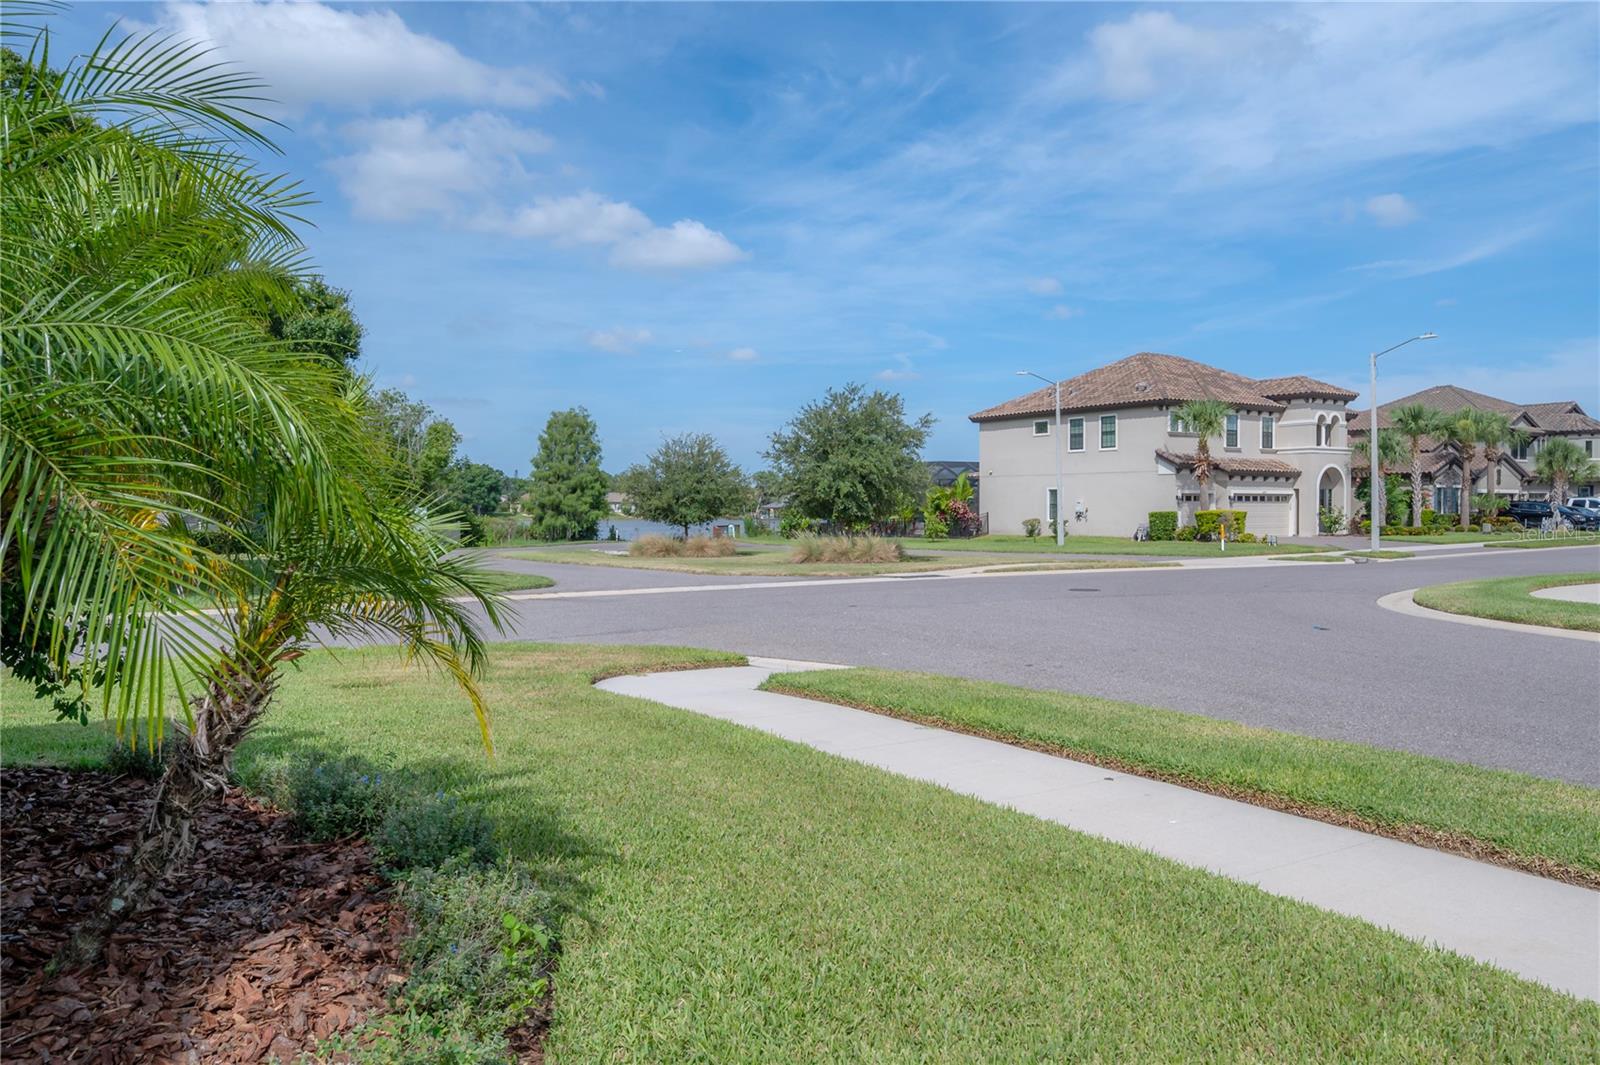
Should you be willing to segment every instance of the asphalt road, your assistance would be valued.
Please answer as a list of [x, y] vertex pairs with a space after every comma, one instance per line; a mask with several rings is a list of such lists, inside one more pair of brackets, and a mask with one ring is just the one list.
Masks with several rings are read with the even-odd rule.
[[555, 576], [558, 592], [653, 588], [649, 593], [521, 600], [504, 638], [564, 642], [678, 644], [767, 656], [926, 671], [1111, 697], [1304, 734], [1385, 746], [1600, 786], [1600, 648], [1594, 644], [1405, 616], [1376, 607], [1376, 599], [1391, 591], [1473, 577], [1600, 570], [1600, 548], [1500, 551], [1357, 566], [1285, 562], [1266, 568], [1035, 573], [996, 578], [904, 577], [884, 582], [761, 581], [535, 563], [516, 565]]

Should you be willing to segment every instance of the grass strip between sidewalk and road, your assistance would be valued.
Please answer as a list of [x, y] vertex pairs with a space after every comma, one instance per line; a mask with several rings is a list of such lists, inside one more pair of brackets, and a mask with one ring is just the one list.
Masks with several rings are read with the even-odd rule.
[[[510, 558], [553, 564], [569, 564], [712, 575], [795, 577], [852, 577], [934, 572], [1016, 564], [1015, 555], [950, 556], [909, 554], [903, 561], [875, 563], [835, 562], [796, 563], [790, 559], [787, 551], [752, 550], [721, 558], [657, 557], [634, 556], [611, 549], [511, 553]], [[1102, 559], [1062, 560], [1053, 563], [1052, 568], [1069, 569], [1137, 568], [1171, 563]]]
[[1595, 632], [1600, 632], [1600, 605], [1535, 597], [1532, 592], [1546, 588], [1581, 584], [1600, 583], [1600, 572], [1497, 578], [1463, 581], [1419, 588], [1412, 597], [1418, 605], [1443, 612], [1517, 623]]
[[1324, 740], [1126, 702], [927, 674], [865, 669], [776, 674], [762, 686], [766, 690], [827, 701], [1008, 742], [1481, 859], [1588, 886], [1600, 888], [1600, 789], [1347, 742]]
[[1220, 543], [1195, 541], [1136, 541], [1128, 537], [1068, 535], [1063, 546], [1058, 547], [1052, 536], [1029, 537], [1017, 535], [992, 534], [969, 539], [949, 539], [932, 541], [918, 538], [901, 538], [899, 542], [908, 550], [923, 549], [944, 552], [969, 551], [976, 552], [1073, 555], [1112, 555], [1168, 557], [1217, 557], [1308, 553], [1334, 550], [1331, 546], [1299, 544], [1279, 544], [1228, 542], [1225, 553]]
[[[1290, 899], [733, 724], [592, 688], [602, 675], [736, 663], [735, 656], [681, 649], [508, 644], [494, 646], [484, 688], [494, 714], [497, 754], [485, 757], [470, 715], [448, 679], [406, 667], [392, 648], [307, 654], [284, 680], [277, 703], [240, 752], [241, 765], [351, 753], [408, 773], [485, 810], [511, 856], [532, 863], [565, 907], [546, 1054], [558, 1061], [903, 1062], [1062, 1060], [1591, 1060], [1600, 1048], [1600, 1008], [1486, 965]], [[109, 743], [103, 729], [60, 722], [17, 681], [6, 679], [0, 750], [7, 761], [72, 760]]]

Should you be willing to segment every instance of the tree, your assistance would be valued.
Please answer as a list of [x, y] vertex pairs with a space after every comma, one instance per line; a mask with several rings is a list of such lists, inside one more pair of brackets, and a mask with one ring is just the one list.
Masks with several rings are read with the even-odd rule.
[[667, 439], [641, 464], [630, 467], [619, 479], [620, 489], [630, 497], [635, 512], [645, 519], [681, 527], [686, 540], [692, 526], [744, 510], [751, 498], [743, 473], [711, 435], [690, 433]]
[[290, 343], [295, 349], [321, 355], [347, 368], [360, 357], [363, 328], [350, 308], [348, 291], [330, 287], [320, 275], [297, 280], [293, 292], [295, 305], [284, 312], [273, 315], [269, 322], [269, 332], [276, 338]]
[[531, 536], [544, 540], [586, 540], [595, 538], [598, 522], [608, 513], [605, 498], [609, 481], [601, 466], [601, 451], [596, 424], [584, 408], [552, 412], [539, 439], [538, 451], [533, 457], [529, 481], [528, 506], [532, 521]]
[[1600, 477], [1600, 468], [1576, 443], [1565, 437], [1553, 436], [1543, 442], [1535, 458], [1535, 473], [1540, 479], [1551, 483], [1550, 500], [1552, 504], [1564, 503], [1568, 496], [1569, 487], [1574, 483], [1587, 483]]
[[825, 520], [836, 530], [855, 531], [892, 518], [907, 503], [921, 499], [930, 477], [919, 455], [934, 420], [930, 413], [908, 421], [900, 395], [875, 390], [869, 393], [861, 384], [850, 384], [841, 389], [829, 389], [822, 400], [805, 405], [786, 427], [773, 435], [766, 455], [785, 484], [790, 509], [807, 518]]
[[753, 472], [750, 476], [750, 485], [757, 503], [778, 501], [783, 494], [784, 490], [781, 476], [773, 470], [760, 470]]
[[392, 460], [402, 472], [405, 485], [410, 493], [419, 497], [437, 496], [443, 489], [442, 476], [454, 459], [461, 437], [451, 422], [438, 416], [425, 404], [412, 400], [398, 389], [386, 389], [369, 398], [372, 425], [389, 441]]
[[[1378, 456], [1375, 463], [1372, 459], [1372, 433], [1357, 441], [1352, 448], [1353, 453], [1368, 457], [1368, 476], [1356, 495], [1368, 503], [1368, 519], [1378, 521], [1380, 526], [1394, 523], [1411, 503], [1411, 491], [1400, 489], [1401, 479], [1384, 471], [1400, 464], [1407, 456], [1406, 444], [1394, 429], [1383, 429], [1377, 434]], [[1376, 475], [1383, 477], [1382, 485], [1383, 513], [1381, 520], [1377, 517], [1371, 496]]]
[[418, 491], [426, 495], [439, 495], [445, 491], [445, 473], [454, 459], [456, 449], [461, 440], [460, 434], [448, 419], [436, 418], [427, 424], [423, 431], [421, 446], [413, 473], [412, 483]]
[[[1412, 516], [1411, 525], [1420, 526], [1422, 522], [1421, 511], [1424, 506], [1422, 455], [1423, 444], [1427, 438], [1436, 434], [1442, 420], [1438, 412], [1420, 403], [1407, 404], [1390, 411], [1389, 418], [1392, 428], [1406, 443], [1409, 462]], [[1377, 419], [1375, 411], [1368, 436], [1377, 430]]]
[[1176, 408], [1174, 413], [1184, 430], [1196, 436], [1193, 476], [1202, 489], [1210, 482], [1212, 463], [1209, 442], [1211, 438], [1222, 433], [1227, 418], [1232, 412], [1232, 407], [1221, 401], [1212, 399], [1191, 400]]
[[1459, 519], [1461, 529], [1470, 529], [1470, 500], [1473, 482], [1471, 464], [1476, 455], [1478, 435], [1478, 424], [1472, 408], [1464, 408], [1451, 414], [1441, 416], [1434, 428], [1434, 434], [1449, 450], [1460, 475]]
[[1513, 427], [1508, 417], [1504, 414], [1497, 412], [1474, 410], [1471, 416], [1476, 443], [1482, 446], [1487, 466], [1485, 492], [1490, 498], [1495, 496], [1495, 478], [1499, 462], [1507, 449], [1528, 440], [1527, 433]]
[[503, 489], [508, 479], [499, 469], [488, 465], [463, 459], [451, 464], [444, 474], [442, 496], [446, 505], [462, 512], [481, 516], [494, 513], [499, 509]]

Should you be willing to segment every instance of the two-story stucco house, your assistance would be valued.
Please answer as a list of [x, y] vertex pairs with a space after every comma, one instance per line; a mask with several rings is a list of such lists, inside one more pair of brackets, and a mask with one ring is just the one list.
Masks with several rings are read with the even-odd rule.
[[[1061, 440], [1056, 438], [1053, 385], [970, 415], [979, 428], [979, 467], [991, 532], [1020, 533], [1027, 518], [1050, 520], [1063, 513], [1069, 534], [1131, 536], [1157, 510], [1178, 510], [1181, 523], [1190, 523], [1196, 510], [1224, 507], [1248, 512], [1246, 529], [1257, 534], [1310, 535], [1317, 533], [1319, 508], [1332, 507], [1351, 514], [1352, 500], [1346, 406], [1357, 394], [1334, 385], [1300, 376], [1258, 380], [1169, 354], [1141, 353], [1061, 382]], [[1233, 407], [1222, 436], [1209, 441], [1214, 473], [1203, 487], [1193, 477], [1195, 436], [1177, 421], [1174, 409], [1193, 399], [1217, 399]], [[1060, 447], [1064, 498], [1056, 500], [1055, 454]]]
[[[1468, 408], [1504, 414], [1514, 429], [1522, 433], [1524, 440], [1500, 456], [1492, 472], [1482, 447], [1476, 447], [1470, 465], [1473, 494], [1493, 493], [1511, 498], [1547, 498], [1551, 485], [1538, 480], [1535, 470], [1537, 453], [1546, 441], [1558, 435], [1570, 439], [1592, 457], [1600, 458], [1600, 421], [1588, 415], [1575, 400], [1521, 404], [1451, 385], [1438, 385], [1380, 405], [1380, 427], [1390, 429], [1390, 413], [1400, 407], [1416, 404], [1447, 415]], [[1446, 513], [1458, 513], [1461, 478], [1459, 460], [1452, 449], [1426, 437], [1421, 442], [1425, 498], [1429, 506]], [[1351, 412], [1348, 426], [1355, 440], [1363, 439], [1369, 430], [1370, 412]], [[1572, 484], [1570, 491], [1578, 495], [1594, 495], [1596, 484]], [[1365, 477], [1365, 459], [1356, 459], [1357, 477]], [[1384, 472], [1409, 474], [1409, 462]]]

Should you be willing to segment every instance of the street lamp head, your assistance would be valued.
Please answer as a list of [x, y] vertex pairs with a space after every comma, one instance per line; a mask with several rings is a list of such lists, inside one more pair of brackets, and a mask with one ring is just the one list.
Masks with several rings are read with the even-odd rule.
[[1420, 335], [1417, 339], [1422, 340], [1430, 340], [1438, 338], [1438, 334], [1430, 331]]

